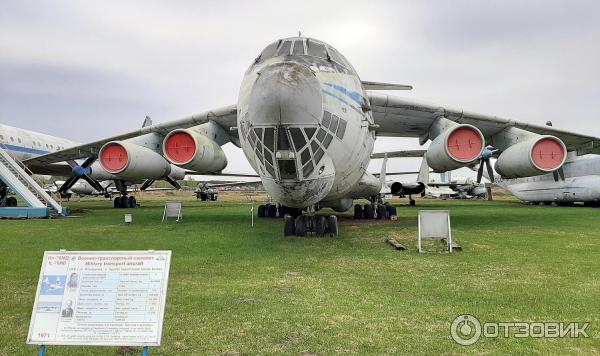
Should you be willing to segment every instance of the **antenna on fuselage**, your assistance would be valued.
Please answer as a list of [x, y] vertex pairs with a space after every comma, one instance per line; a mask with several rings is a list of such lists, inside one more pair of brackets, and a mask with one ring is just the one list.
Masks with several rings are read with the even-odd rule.
[[298, 37], [302, 37], [301, 31], [299, 29]]

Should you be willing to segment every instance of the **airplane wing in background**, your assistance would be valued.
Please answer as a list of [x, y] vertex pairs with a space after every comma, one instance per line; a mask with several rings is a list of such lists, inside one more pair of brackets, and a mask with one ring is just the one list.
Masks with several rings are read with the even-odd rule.
[[389, 158], [422, 158], [423, 156], [427, 151], [425, 150], [404, 150], [400, 151], [396, 151], [386, 152], [374, 153], [371, 155], [371, 159], [379, 159], [383, 158], [387, 154], [388, 159]]
[[578, 155], [593, 153], [600, 154], [600, 138], [570, 132], [554, 128], [550, 126], [541, 126], [493, 116], [472, 113], [457, 109], [451, 109], [443, 106], [421, 103], [415, 101], [376, 92], [368, 92], [371, 108], [373, 112], [374, 122], [377, 126], [377, 136], [408, 137], [419, 137], [422, 144], [427, 141], [430, 127], [437, 118], [442, 117], [460, 124], [469, 124], [478, 128], [486, 138], [490, 137], [509, 127], [514, 127], [542, 135], [554, 135], [563, 141], [568, 151], [577, 151]]
[[38, 169], [42, 168], [48, 164], [97, 156], [102, 146], [111, 141], [123, 140], [151, 133], [157, 133], [164, 135], [175, 129], [196, 126], [213, 120], [227, 132], [229, 132], [229, 128], [237, 125], [237, 105], [232, 105], [221, 108], [201, 113], [180, 119], [154, 125], [146, 126], [139, 129], [93, 142], [73, 147], [33, 158], [24, 161], [25, 164], [37, 173]]

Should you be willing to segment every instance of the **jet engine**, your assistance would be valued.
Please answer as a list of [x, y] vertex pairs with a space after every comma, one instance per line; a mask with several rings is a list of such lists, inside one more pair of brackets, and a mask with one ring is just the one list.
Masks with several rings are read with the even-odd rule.
[[227, 160], [225, 154], [220, 146], [215, 142], [204, 135], [189, 129], [178, 129], [169, 133], [165, 138], [163, 142], [163, 152], [165, 157], [172, 163], [178, 166], [198, 172], [211, 173], [218, 172], [224, 169], [227, 165]]
[[472, 163], [480, 157], [484, 149], [485, 140], [481, 132], [475, 127], [471, 125], [463, 124], [461, 125], [456, 125], [447, 129], [442, 132], [433, 140], [426, 153], [426, 159], [428, 164], [434, 171], [441, 172], [449, 171], [466, 166]]
[[393, 195], [402, 196], [422, 194], [425, 190], [425, 184], [420, 182], [411, 184], [403, 184], [399, 182], [393, 182], [390, 187], [391, 193]]
[[553, 136], [538, 136], [531, 139], [512, 145], [502, 152], [495, 163], [495, 169], [503, 178], [514, 178], [534, 176], [544, 174], [559, 169], [564, 163], [567, 155], [567, 151], [563, 142], [559, 139]]
[[112, 141], [105, 144], [101, 149], [99, 153], [99, 160], [103, 169], [121, 179], [128, 180], [151, 179], [160, 179], [167, 176], [171, 173], [171, 166], [163, 156], [156, 152], [150, 149], [130, 142], [122, 141]]

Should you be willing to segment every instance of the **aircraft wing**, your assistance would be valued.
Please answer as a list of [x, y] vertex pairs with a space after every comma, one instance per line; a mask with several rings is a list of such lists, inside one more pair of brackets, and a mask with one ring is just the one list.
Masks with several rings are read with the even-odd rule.
[[377, 92], [368, 92], [371, 107], [375, 124], [379, 125], [376, 135], [383, 136], [408, 137], [420, 137], [422, 142], [426, 141], [429, 129], [434, 120], [442, 116], [457, 123], [470, 124], [480, 129], [485, 137], [490, 137], [508, 127], [515, 127], [542, 135], [553, 135], [561, 139], [569, 151], [577, 150], [578, 155], [593, 153], [600, 153], [600, 138], [570, 132], [547, 126], [534, 125], [514, 120], [492, 116], [473, 113], [437, 105], [421, 103], [411, 100]]
[[225, 107], [201, 113], [180, 119], [171, 121], [164, 123], [143, 127], [139, 129], [122, 134], [102, 139], [97, 141], [76, 146], [26, 160], [24, 162], [27, 166], [36, 172], [38, 167], [43, 167], [48, 164], [97, 156], [102, 146], [110, 141], [123, 140], [155, 132], [164, 135], [175, 129], [196, 126], [212, 120], [229, 132], [229, 127], [236, 126], [237, 116], [237, 105], [231, 105]]
[[388, 158], [408, 158], [413, 157], [422, 158], [423, 156], [427, 151], [428, 150], [405, 150], [401, 151], [396, 151], [386, 152], [374, 153], [371, 155], [371, 159], [379, 159], [383, 158], [386, 153]]

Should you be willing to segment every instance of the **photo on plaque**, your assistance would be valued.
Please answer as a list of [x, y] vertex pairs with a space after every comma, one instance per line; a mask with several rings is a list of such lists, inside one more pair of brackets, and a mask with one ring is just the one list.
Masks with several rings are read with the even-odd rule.
[[63, 295], [65, 289], [66, 275], [44, 275], [42, 282], [40, 291], [40, 295]]

